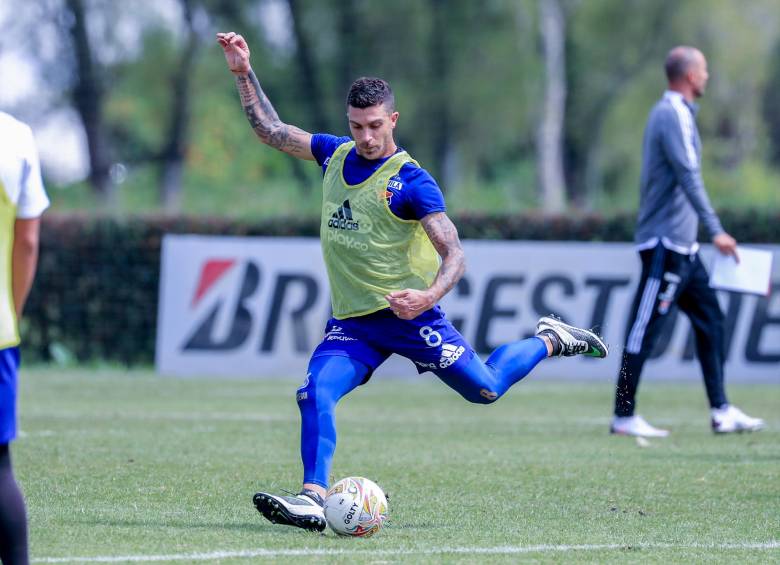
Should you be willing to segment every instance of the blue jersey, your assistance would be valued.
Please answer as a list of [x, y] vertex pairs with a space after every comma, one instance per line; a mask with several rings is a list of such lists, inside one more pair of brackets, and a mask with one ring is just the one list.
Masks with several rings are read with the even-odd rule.
[[[407, 163], [400, 169], [399, 173], [389, 179], [387, 188], [389, 209], [398, 217], [405, 220], [419, 220], [430, 213], [447, 211], [443, 195], [437, 183], [427, 171], [411, 163]], [[353, 147], [346, 158], [344, 166], [344, 180], [351, 185], [359, 184], [373, 174], [387, 159], [368, 160], [360, 156]], [[350, 137], [339, 137], [328, 134], [313, 134], [311, 142], [311, 151], [324, 172], [334, 151], [342, 144], [351, 141]]]

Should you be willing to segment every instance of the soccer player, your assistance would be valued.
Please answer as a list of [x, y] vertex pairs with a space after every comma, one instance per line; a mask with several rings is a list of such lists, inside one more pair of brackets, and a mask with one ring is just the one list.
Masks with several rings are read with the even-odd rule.
[[373, 371], [394, 352], [413, 361], [419, 373], [430, 371], [470, 402], [492, 404], [547, 356], [586, 355], [605, 358], [608, 349], [597, 335], [547, 316], [538, 321], [536, 337], [500, 346], [484, 363], [447, 319], [437, 303], [455, 285], [465, 270], [464, 255], [455, 227], [447, 215], [442, 193], [433, 178], [395, 143], [393, 135], [399, 116], [389, 84], [378, 78], [360, 78], [352, 84], [347, 97], [347, 117], [352, 138], [310, 133], [282, 122], [260, 86], [250, 64], [250, 53], [244, 38], [231, 32], [216, 34], [235, 79], [241, 102], [252, 128], [263, 143], [300, 159], [315, 160], [324, 172], [321, 241], [330, 286], [333, 317], [326, 325], [324, 338], [312, 355], [304, 384], [296, 392], [302, 420], [301, 453], [304, 468], [303, 489], [297, 496], [281, 496], [259, 491], [253, 499], [258, 510], [272, 522], [318, 531], [325, 529], [323, 503], [336, 442], [334, 407], [343, 396], [369, 379]]
[[16, 435], [16, 415], [17, 371], [20, 364], [18, 322], [33, 280], [37, 264], [40, 216], [49, 204], [41, 178], [37, 151], [30, 128], [7, 114], [0, 112], [0, 235], [0, 255], [2, 262], [0, 269], [0, 358], [0, 560], [5, 565], [28, 564], [27, 527], [25, 503], [13, 473], [9, 445]]
[[707, 196], [701, 174], [701, 143], [695, 120], [697, 109], [694, 100], [704, 94], [708, 79], [707, 62], [700, 50], [680, 45], [670, 51], [665, 61], [668, 89], [650, 112], [644, 135], [639, 212], [635, 238], [642, 265], [642, 272], [630, 315], [625, 347], [616, 387], [614, 418], [611, 425], [611, 433], [634, 436], [665, 437], [670, 432], [650, 425], [642, 416], [635, 414], [635, 397], [644, 363], [664, 329], [668, 314], [675, 304], [688, 316], [693, 326], [697, 353], [711, 410], [711, 425], [714, 432], [723, 433], [759, 430], [765, 425], [762, 420], [748, 416], [727, 401], [724, 386], [724, 319], [715, 293], [709, 286], [707, 273], [699, 257], [696, 239], [699, 220], [703, 223], [718, 251], [738, 261], [737, 242], [723, 228]]

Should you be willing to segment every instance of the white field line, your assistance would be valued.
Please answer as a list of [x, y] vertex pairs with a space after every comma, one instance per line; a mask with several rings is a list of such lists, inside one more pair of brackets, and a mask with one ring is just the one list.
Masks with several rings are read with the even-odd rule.
[[96, 419], [103, 420], [119, 420], [123, 419], [134, 420], [192, 421], [210, 420], [217, 421], [277, 422], [284, 421], [297, 422], [300, 418], [297, 412], [282, 416], [270, 415], [258, 413], [251, 414], [243, 413], [217, 412], [180, 412], [173, 410], [169, 412], [124, 412], [120, 411], [99, 413], [94, 412], [86, 414], [82, 412], [67, 412], [25, 413], [29, 419], [40, 418], [50, 418], [66, 420]]
[[286, 549], [272, 550], [262, 549], [238, 551], [219, 551], [204, 553], [153, 555], [100, 556], [90, 557], [53, 557], [32, 559], [31, 563], [103, 563], [136, 562], [193, 561], [207, 561], [230, 558], [344, 556], [364, 556], [373, 557], [407, 555], [442, 555], [451, 554], [474, 555], [493, 555], [604, 550], [680, 549], [729, 550], [767, 550], [780, 549], [780, 540], [756, 543], [682, 544], [666, 543], [552, 545], [477, 547], [446, 547], [423, 549], [374, 550], [368, 549]]
[[[173, 410], [169, 412], [151, 411], [133, 411], [92, 412], [87, 415], [88, 419], [109, 420], [123, 420], [196, 421], [264, 422], [299, 422], [298, 411], [283, 415], [273, 415], [257, 413], [193, 411], [179, 411]], [[563, 420], [558, 416], [534, 416], [520, 417], [513, 421], [523, 424], [548, 426], [554, 424], [602, 427], [608, 428], [612, 416], [606, 415], [594, 417], [574, 417]], [[28, 411], [26, 415], [28, 419], [45, 418], [67, 420], [80, 420], [85, 418], [85, 413], [74, 411], [59, 411], [36, 413]], [[666, 425], [694, 425], [710, 424], [707, 417], [702, 418], [692, 417], [656, 419], [656, 423]], [[435, 424], [446, 424], [453, 421], [466, 424], [470, 421], [460, 414], [455, 417], [435, 416], [425, 421]], [[393, 422], [408, 423], [408, 418], [394, 418], [390, 416], [383, 416], [383, 422]], [[345, 416], [339, 421], [350, 422], [363, 422], [364, 418], [357, 416]], [[474, 416], [471, 421], [483, 421], [481, 416]]]

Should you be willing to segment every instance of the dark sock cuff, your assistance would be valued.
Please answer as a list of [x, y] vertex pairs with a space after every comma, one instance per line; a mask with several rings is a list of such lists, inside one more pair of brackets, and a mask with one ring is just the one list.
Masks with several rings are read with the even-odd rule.
[[316, 492], [310, 489], [303, 488], [299, 494], [304, 495], [310, 498], [321, 507], [324, 507], [324, 501], [323, 497]]
[[538, 335], [542, 335], [547, 337], [550, 339], [552, 346], [552, 351], [551, 356], [559, 356], [562, 351], [562, 345], [559, 339], [555, 333], [550, 329], [540, 331]]

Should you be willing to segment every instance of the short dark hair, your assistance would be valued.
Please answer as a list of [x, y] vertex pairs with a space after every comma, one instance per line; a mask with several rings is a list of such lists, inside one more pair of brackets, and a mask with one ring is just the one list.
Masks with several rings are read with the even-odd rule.
[[667, 78], [669, 82], [674, 82], [684, 77], [688, 71], [690, 66], [694, 61], [697, 49], [687, 46], [677, 46], [670, 51], [666, 58], [664, 66]]
[[384, 104], [388, 112], [393, 112], [395, 108], [394, 101], [394, 95], [388, 82], [382, 79], [374, 77], [361, 77], [354, 81], [349, 90], [347, 97], [347, 106], [351, 106], [357, 108], [366, 108], [380, 104]]

